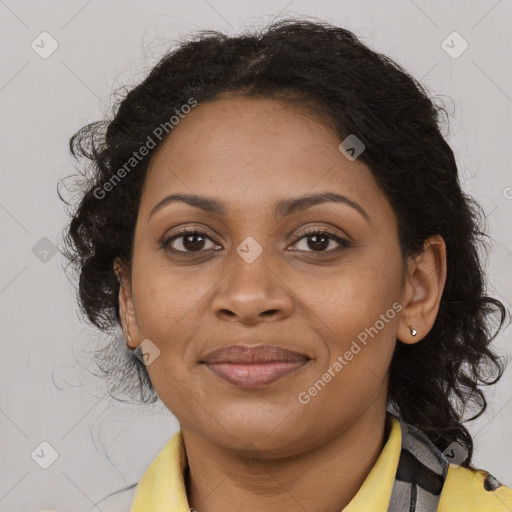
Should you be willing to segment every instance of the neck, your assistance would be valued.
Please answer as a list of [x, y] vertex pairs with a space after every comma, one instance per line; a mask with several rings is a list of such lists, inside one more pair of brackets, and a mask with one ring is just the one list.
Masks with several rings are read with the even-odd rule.
[[198, 512], [239, 512], [242, 503], [244, 512], [295, 510], [306, 510], [310, 512], [338, 512], [348, 505], [359, 489], [375, 463], [389, 435], [390, 425], [385, 409], [375, 407], [370, 409], [345, 430], [313, 450], [283, 459], [259, 459], [248, 464], [240, 459], [234, 451], [227, 451], [191, 430], [182, 427], [189, 467], [185, 475], [185, 480], [189, 505]]

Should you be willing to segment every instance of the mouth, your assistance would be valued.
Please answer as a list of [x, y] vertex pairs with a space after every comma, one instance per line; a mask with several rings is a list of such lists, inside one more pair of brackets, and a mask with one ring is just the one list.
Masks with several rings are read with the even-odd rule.
[[248, 389], [261, 388], [298, 371], [312, 360], [303, 354], [274, 345], [259, 345], [255, 346], [239, 345], [231, 345], [231, 346], [215, 350], [207, 354], [200, 363], [206, 366], [216, 376], [238, 387]]

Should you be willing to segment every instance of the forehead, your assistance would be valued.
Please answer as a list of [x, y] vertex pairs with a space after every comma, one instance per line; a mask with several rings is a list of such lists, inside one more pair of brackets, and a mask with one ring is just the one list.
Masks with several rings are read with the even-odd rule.
[[[179, 163], [193, 169], [201, 166], [207, 158], [213, 165], [220, 161], [224, 170], [235, 166], [227, 164], [231, 162], [237, 165], [244, 164], [249, 168], [252, 162], [263, 163], [279, 162], [284, 158], [287, 162], [302, 161], [305, 153], [309, 154], [308, 162], [318, 158], [318, 153], [337, 141], [337, 137], [320, 121], [320, 117], [287, 103], [267, 98], [249, 98], [231, 94], [225, 94], [212, 101], [199, 104], [174, 127], [171, 134], [158, 150], [150, 165], [151, 169], [163, 161]], [[317, 150], [312, 153], [312, 146], [317, 146]]]
[[390, 207], [367, 166], [361, 160], [349, 161], [338, 149], [341, 139], [322, 121], [321, 116], [273, 99], [249, 98], [232, 95], [223, 95], [219, 99], [198, 105], [178, 123], [153, 156], [148, 168], [140, 209], [147, 210], [168, 194], [175, 192], [205, 194], [218, 198], [229, 207], [251, 209], [267, 208], [284, 198], [318, 192], [332, 191], [346, 195], [367, 206], [366, 211]]

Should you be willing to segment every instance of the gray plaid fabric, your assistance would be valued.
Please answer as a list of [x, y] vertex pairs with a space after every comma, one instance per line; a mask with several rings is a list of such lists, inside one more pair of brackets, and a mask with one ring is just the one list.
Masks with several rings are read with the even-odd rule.
[[439, 502], [449, 465], [445, 457], [423, 432], [394, 415], [400, 422], [402, 437], [402, 447], [389, 506], [387, 512], [436, 512]]

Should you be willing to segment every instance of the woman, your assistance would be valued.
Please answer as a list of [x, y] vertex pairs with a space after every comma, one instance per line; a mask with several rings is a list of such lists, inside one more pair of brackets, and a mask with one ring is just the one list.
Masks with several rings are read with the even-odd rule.
[[498, 382], [504, 365], [491, 347], [490, 315], [498, 312], [500, 329], [507, 311], [499, 301], [486, 296], [478, 247], [481, 242], [477, 204], [461, 190], [454, 154], [439, 130], [443, 109], [433, 103], [422, 86], [390, 59], [367, 48], [350, 31], [321, 23], [288, 19], [275, 23], [262, 31], [233, 37], [208, 31], [170, 51], [118, 105], [113, 120], [86, 125], [69, 141], [73, 155], [91, 160], [92, 170], [67, 232], [67, 254], [80, 275], [79, 302], [92, 323], [106, 332], [121, 325], [132, 357], [126, 366], [104, 370], [124, 377], [117, 385], [139, 393], [145, 403], [160, 399], [179, 421], [181, 430], [170, 439], [138, 484], [131, 512], [154, 510], [213, 512], [237, 510], [380, 511], [512, 511], [512, 491], [487, 472], [472, 466], [473, 439], [463, 424], [465, 407], [474, 406], [476, 419], [487, 407], [480, 385]]

